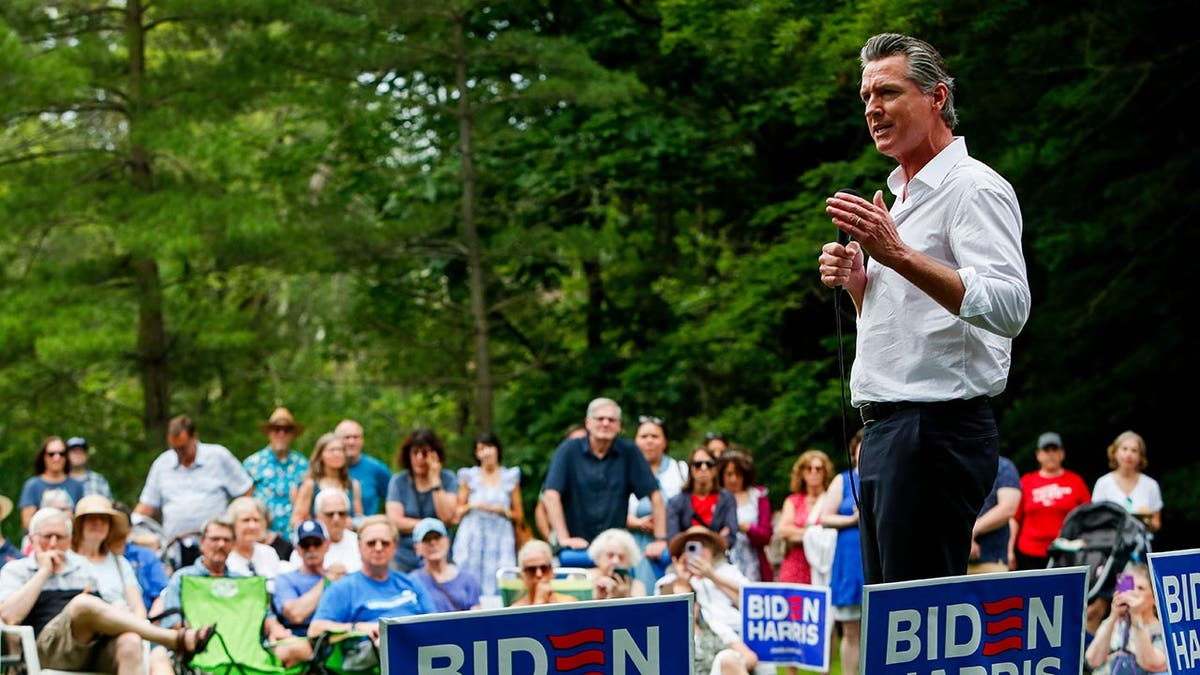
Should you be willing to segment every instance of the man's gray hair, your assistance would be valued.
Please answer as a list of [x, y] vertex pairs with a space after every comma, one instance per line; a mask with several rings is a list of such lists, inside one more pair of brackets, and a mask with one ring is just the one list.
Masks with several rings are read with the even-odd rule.
[[609, 398], [600, 397], [595, 399], [590, 402], [587, 408], [587, 417], [591, 418], [596, 411], [603, 407], [611, 407], [615, 408], [618, 421], [621, 417], [621, 408], [615, 401]]
[[236, 529], [233, 521], [224, 515], [221, 515], [207, 519], [200, 528], [201, 538], [208, 536], [208, 532], [210, 528], [215, 526], [227, 528], [231, 533]]
[[319, 513], [324, 510], [324, 505], [331, 499], [336, 498], [340, 498], [345, 501], [348, 511], [350, 507], [350, 501], [347, 492], [339, 488], [322, 488], [317, 494], [314, 501], [314, 508]]
[[66, 526], [66, 533], [69, 538], [72, 534], [73, 530], [73, 520], [71, 515], [58, 508], [52, 507], [39, 508], [35, 513], [30, 521], [28, 530], [31, 536], [38, 534], [41, 525], [56, 518], [62, 519]]
[[948, 91], [947, 99], [941, 111], [941, 117], [951, 130], [956, 126], [957, 118], [954, 103], [954, 79], [949, 73], [946, 63], [938, 51], [929, 43], [914, 37], [893, 33], [882, 33], [869, 38], [860, 51], [860, 62], [864, 68], [871, 62], [896, 55], [903, 55], [907, 57], [908, 65], [907, 78], [915, 82], [923, 93], [929, 93], [939, 83], [945, 84]]

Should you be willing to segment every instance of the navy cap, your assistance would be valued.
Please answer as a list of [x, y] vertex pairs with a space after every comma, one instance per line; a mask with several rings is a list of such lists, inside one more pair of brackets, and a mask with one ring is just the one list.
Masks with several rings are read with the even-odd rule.
[[68, 449], [79, 447], [84, 449], [88, 449], [88, 443], [85, 438], [77, 436], [69, 438], [64, 446]]
[[308, 519], [297, 525], [295, 532], [295, 542], [298, 543], [306, 539], [317, 538], [323, 540], [328, 540], [328, 534], [324, 525], [320, 521], [313, 519]]

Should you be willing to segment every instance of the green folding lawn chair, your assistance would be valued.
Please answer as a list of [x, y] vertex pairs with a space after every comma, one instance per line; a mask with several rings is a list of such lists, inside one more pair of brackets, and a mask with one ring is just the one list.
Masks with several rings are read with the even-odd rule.
[[306, 672], [308, 663], [286, 668], [261, 642], [263, 622], [270, 608], [270, 597], [266, 589], [266, 579], [260, 576], [240, 577], [218, 577], [186, 576], [181, 579], [181, 614], [189, 626], [217, 625], [216, 634], [203, 652], [196, 654], [188, 664], [176, 664], [177, 670], [182, 674], [189, 670], [222, 675], [290, 675]]

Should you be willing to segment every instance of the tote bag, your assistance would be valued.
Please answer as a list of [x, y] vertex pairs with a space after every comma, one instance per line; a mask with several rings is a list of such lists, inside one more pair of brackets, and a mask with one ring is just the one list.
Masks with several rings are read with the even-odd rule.
[[808, 515], [803, 541], [804, 552], [811, 569], [812, 584], [824, 586], [829, 585], [834, 554], [838, 534], [836, 529], [825, 527], [819, 524], [819, 515], [823, 507], [824, 493], [813, 506]]

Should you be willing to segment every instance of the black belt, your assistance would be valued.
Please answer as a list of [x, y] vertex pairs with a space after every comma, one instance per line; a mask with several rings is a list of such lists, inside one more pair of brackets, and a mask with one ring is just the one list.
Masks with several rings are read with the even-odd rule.
[[887, 418], [899, 411], [910, 408], [930, 408], [965, 407], [978, 403], [988, 401], [987, 397], [977, 397], [973, 399], [931, 402], [918, 402], [910, 401], [888, 402], [865, 402], [858, 409], [864, 425]]

